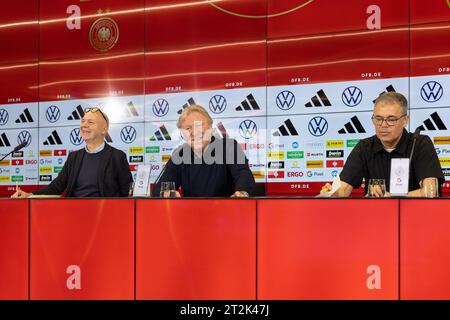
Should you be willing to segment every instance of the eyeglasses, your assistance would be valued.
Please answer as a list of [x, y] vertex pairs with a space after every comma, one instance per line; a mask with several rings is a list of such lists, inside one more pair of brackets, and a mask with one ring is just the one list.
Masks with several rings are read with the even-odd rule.
[[107, 123], [109, 126], [109, 121], [107, 117], [100, 108], [96, 107], [92, 108], [85, 108], [84, 111], [86, 113], [91, 112], [93, 113], [100, 112], [100, 113]]
[[373, 123], [379, 126], [382, 126], [383, 122], [385, 121], [388, 126], [392, 126], [396, 125], [397, 121], [406, 116], [406, 114], [403, 115], [399, 117], [391, 116], [389, 116], [385, 118], [380, 116], [376, 116], [372, 115], [371, 120], [372, 118]]

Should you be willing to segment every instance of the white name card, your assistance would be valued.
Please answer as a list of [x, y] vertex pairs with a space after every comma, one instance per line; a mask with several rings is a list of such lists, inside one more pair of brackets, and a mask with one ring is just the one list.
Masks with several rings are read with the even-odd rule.
[[151, 195], [150, 190], [150, 181], [151, 165], [138, 165], [137, 170], [136, 176], [136, 180], [134, 184], [133, 193], [133, 197], [140, 196], [148, 197]]
[[394, 195], [401, 196], [406, 196], [408, 192], [409, 182], [409, 170], [410, 162], [408, 158], [395, 158], [391, 160], [391, 164], [390, 187], [390, 194], [396, 196]]

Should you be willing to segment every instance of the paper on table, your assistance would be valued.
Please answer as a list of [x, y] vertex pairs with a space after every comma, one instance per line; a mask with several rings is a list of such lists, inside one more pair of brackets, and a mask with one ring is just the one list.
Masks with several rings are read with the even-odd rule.
[[337, 176], [333, 179], [332, 186], [332, 187], [330, 191], [321, 193], [315, 197], [331, 197], [336, 191], [340, 186], [341, 184], [340, 178], [341, 177]]

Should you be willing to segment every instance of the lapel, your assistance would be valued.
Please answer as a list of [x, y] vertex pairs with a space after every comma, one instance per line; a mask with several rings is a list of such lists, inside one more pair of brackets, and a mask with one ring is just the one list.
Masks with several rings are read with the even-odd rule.
[[101, 153], [101, 157], [100, 162], [98, 173], [98, 183], [99, 191], [101, 196], [104, 196], [105, 172], [109, 162], [110, 162], [112, 155], [112, 149], [109, 145], [105, 143], [105, 148], [104, 152]]

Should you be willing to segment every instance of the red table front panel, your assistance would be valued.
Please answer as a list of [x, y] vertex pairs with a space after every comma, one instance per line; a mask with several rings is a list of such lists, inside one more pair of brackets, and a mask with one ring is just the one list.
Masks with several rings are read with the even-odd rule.
[[27, 200], [6, 200], [1, 200], [0, 211], [0, 300], [6, 299], [9, 300], [24, 300], [28, 299], [28, 213], [29, 209]]
[[30, 205], [31, 213], [31, 233], [30, 256], [31, 261], [30, 280], [31, 299], [134, 299], [134, 200], [97, 199], [85, 200], [65, 200], [32, 200]]
[[316, 200], [264, 200], [258, 202], [258, 299], [398, 299], [398, 200]]
[[400, 293], [400, 299], [450, 299], [450, 252], [449, 248], [450, 240], [450, 199], [432, 200], [423, 200], [409, 200], [401, 201], [400, 210], [400, 253], [401, 282]]
[[137, 225], [136, 234], [136, 299], [256, 299], [256, 200], [204, 200], [156, 200], [152, 201], [138, 200], [136, 204]]

